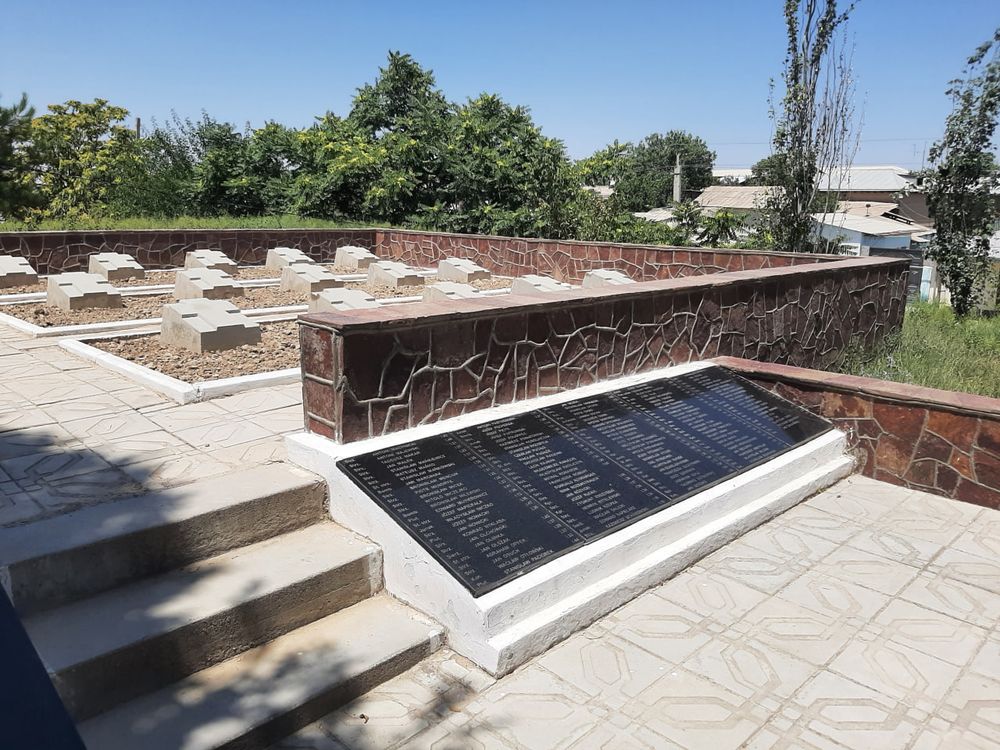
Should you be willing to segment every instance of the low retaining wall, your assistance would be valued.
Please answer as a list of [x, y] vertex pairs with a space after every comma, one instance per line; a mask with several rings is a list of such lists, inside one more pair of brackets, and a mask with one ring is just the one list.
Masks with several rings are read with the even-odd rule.
[[497, 274], [515, 276], [537, 273], [551, 276], [565, 282], [580, 283], [588, 271], [599, 269], [613, 269], [625, 273], [637, 281], [677, 278], [702, 274], [774, 268], [839, 260], [838, 256], [753, 251], [749, 250], [678, 247], [468, 235], [385, 229], [377, 232], [375, 252], [409, 264], [428, 267], [447, 257], [470, 258]]
[[29, 260], [38, 273], [45, 274], [86, 269], [88, 256], [100, 252], [121, 252], [131, 254], [147, 269], [182, 266], [186, 251], [201, 249], [219, 249], [242, 264], [263, 264], [267, 249], [283, 245], [301, 249], [317, 261], [331, 261], [337, 247], [352, 244], [372, 249], [383, 257], [429, 268], [445, 257], [470, 258], [499, 274], [515, 277], [535, 272], [578, 283], [588, 271], [600, 268], [616, 268], [636, 280], [664, 279], [721, 272], [772, 268], [836, 260], [837, 256], [761, 252], [757, 251], [596, 243], [363, 228], [357, 229], [180, 230], [0, 232], [0, 254], [21, 255]]
[[728, 355], [813, 367], [830, 366], [853, 340], [870, 347], [902, 325], [908, 264], [901, 260], [861, 258], [795, 267], [727, 273], [533, 297], [515, 295], [309, 315], [299, 318], [306, 429], [343, 442], [360, 440], [473, 411], [674, 364]]
[[831, 420], [848, 434], [849, 445], [858, 458], [858, 471], [872, 478], [988, 507], [1000, 509], [1000, 400], [974, 395], [728, 357], [720, 357], [717, 362]]

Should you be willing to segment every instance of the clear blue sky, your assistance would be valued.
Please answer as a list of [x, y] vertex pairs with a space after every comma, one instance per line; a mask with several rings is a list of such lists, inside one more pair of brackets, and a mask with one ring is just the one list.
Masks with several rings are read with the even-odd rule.
[[[320, 2], [315, 0], [173, 1], [8, 0], [3, 9], [4, 38], [0, 46], [0, 94], [5, 102], [26, 90], [36, 107], [68, 99], [106, 98], [148, 121], [177, 113], [196, 117], [203, 109], [220, 119], [257, 126], [270, 119], [301, 127], [326, 110], [346, 114], [355, 88], [374, 78], [389, 49], [406, 51], [435, 72], [439, 86], [456, 102], [486, 90], [528, 107], [547, 134], [564, 140], [572, 157], [582, 157], [613, 140], [637, 140], [650, 132], [681, 128], [697, 133], [718, 153], [717, 167], [747, 166], [768, 152], [767, 82], [780, 74], [784, 48], [781, 0], [650, 1], [420, 2]], [[925, 143], [939, 135], [949, 106], [943, 92], [948, 80], [958, 74], [967, 55], [1000, 25], [999, 0], [861, 0], [851, 22], [859, 98], [864, 100], [864, 142], [856, 162], [919, 166]]]

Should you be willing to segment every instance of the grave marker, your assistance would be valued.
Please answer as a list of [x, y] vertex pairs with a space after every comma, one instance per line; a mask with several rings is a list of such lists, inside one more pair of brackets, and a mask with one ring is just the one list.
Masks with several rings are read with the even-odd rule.
[[37, 283], [38, 277], [36, 272], [31, 266], [27, 259], [19, 256], [7, 255], [0, 255], [0, 288], [6, 288], [18, 286], [25, 286]]
[[282, 269], [288, 265], [297, 264], [311, 264], [315, 262], [307, 255], [299, 249], [287, 247], [268, 248], [266, 259], [265, 267], [275, 269]]
[[88, 269], [90, 273], [99, 275], [109, 281], [119, 281], [131, 279], [145, 279], [145, 270], [131, 255], [125, 254], [108, 252], [110, 253], [100, 253], [89, 256]]
[[461, 299], [465, 299], [479, 296], [479, 291], [474, 287], [468, 284], [449, 282], [446, 281], [426, 286], [421, 294], [424, 301], [443, 301]]
[[356, 289], [334, 288], [312, 294], [310, 302], [310, 312], [327, 312], [377, 308], [381, 306], [374, 297], [362, 291]]
[[404, 286], [422, 286], [425, 282], [424, 277], [404, 264], [391, 261], [379, 261], [368, 266], [368, 283], [393, 288]]
[[612, 286], [627, 285], [635, 283], [630, 277], [618, 271], [609, 269], [598, 269], [587, 273], [584, 277], [582, 284], [583, 288], [598, 288]]
[[367, 249], [355, 246], [344, 246], [337, 249], [334, 264], [336, 267], [351, 271], [364, 271], [368, 269], [371, 264], [378, 261], [378, 257]]
[[245, 295], [245, 290], [238, 282], [225, 272], [217, 270], [204, 268], [194, 268], [177, 272], [174, 291], [174, 297], [180, 300], [202, 298], [219, 300]]
[[344, 282], [340, 280], [321, 266], [314, 264], [298, 264], [286, 265], [282, 270], [280, 285], [280, 290], [301, 293], [307, 293], [318, 292], [325, 289], [343, 286]]
[[491, 272], [470, 260], [462, 258], [448, 258], [439, 262], [437, 269], [437, 278], [442, 281], [458, 282], [467, 284], [473, 281], [486, 280], [491, 279]]
[[185, 257], [185, 269], [203, 269], [217, 270], [229, 274], [235, 274], [237, 270], [237, 263], [220, 251], [203, 249], [204, 250], [189, 251]]
[[516, 278], [512, 281], [511, 294], [535, 295], [572, 290], [572, 286], [566, 283], [558, 281], [550, 277], [538, 275], [530, 274], [525, 276]]
[[99, 308], [118, 308], [123, 306], [122, 295], [105, 279], [95, 274], [80, 272], [71, 272], [48, 277], [47, 290], [47, 304], [66, 311]]
[[248, 318], [231, 303], [223, 300], [201, 299], [189, 299], [164, 306], [162, 310], [161, 339], [165, 345], [186, 349], [197, 353], [228, 350], [242, 345], [258, 343], [262, 337], [259, 325]]

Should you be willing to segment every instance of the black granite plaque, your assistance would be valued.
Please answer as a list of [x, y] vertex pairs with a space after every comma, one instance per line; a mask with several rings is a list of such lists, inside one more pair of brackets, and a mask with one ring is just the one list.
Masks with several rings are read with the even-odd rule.
[[710, 367], [552, 406], [341, 460], [337, 465], [477, 597], [550, 560], [775, 457], [831, 429], [829, 423], [720, 367]]

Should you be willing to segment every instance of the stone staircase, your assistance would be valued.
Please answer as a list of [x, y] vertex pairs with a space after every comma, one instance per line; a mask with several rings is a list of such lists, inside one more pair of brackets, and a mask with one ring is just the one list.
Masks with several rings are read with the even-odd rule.
[[325, 485], [314, 477], [284, 464], [272, 464], [106, 505], [101, 505], [26, 526], [0, 531], [0, 575], [50, 675], [90, 750], [213, 750], [217, 748], [264, 748], [411, 666], [434, 651], [443, 640], [440, 628], [382, 592], [382, 557], [379, 548], [325, 519]]

